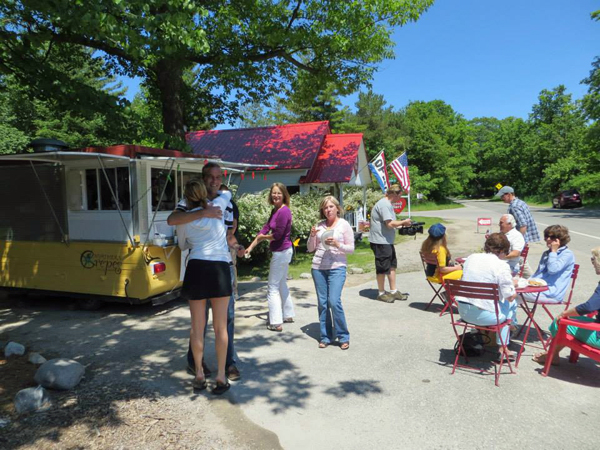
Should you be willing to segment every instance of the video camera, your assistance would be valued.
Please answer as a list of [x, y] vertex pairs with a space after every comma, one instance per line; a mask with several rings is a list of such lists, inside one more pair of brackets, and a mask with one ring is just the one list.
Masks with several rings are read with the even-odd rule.
[[410, 225], [408, 226], [398, 228], [398, 231], [399, 235], [411, 236], [415, 236], [418, 232], [419, 233], [423, 234], [424, 228], [423, 230], [423, 225], [425, 225], [425, 222], [416, 222], [412, 221]]

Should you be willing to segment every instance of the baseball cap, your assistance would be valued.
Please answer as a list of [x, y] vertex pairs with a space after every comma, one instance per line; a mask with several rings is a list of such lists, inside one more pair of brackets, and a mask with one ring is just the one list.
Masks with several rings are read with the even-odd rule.
[[430, 227], [428, 231], [429, 235], [435, 238], [438, 238], [442, 237], [445, 233], [446, 229], [446, 227], [440, 223], [436, 223]]
[[504, 186], [497, 192], [495, 196], [497, 197], [501, 197], [505, 194], [512, 193], [514, 193], [514, 189], [512, 187], [508, 186]]

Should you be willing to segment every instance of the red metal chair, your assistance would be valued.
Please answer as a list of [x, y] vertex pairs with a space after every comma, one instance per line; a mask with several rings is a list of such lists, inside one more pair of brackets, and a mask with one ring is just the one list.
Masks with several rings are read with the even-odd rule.
[[[544, 333], [541, 328], [535, 320], [535, 313], [538, 306], [542, 306], [543, 310], [547, 313], [551, 320], [554, 320], [554, 317], [548, 308], [550, 306], [564, 305], [563, 311], [566, 311], [570, 305], [580, 265], [575, 264], [571, 275], [571, 288], [566, 302], [563, 301], [558, 303], [554, 302], [548, 302], [543, 300], [530, 301], [526, 300], [521, 303], [521, 307], [525, 311], [527, 318], [525, 321], [521, 330], [527, 329], [526, 333], [523, 340], [523, 345], [527, 344], [527, 340], [532, 324], [535, 328], [544, 350], [548, 350], [549, 343], [550, 339], [544, 339]], [[533, 303], [533, 307], [530, 308], [527, 303]]]
[[[477, 325], [466, 322], [460, 318], [455, 319], [455, 314], [450, 307], [451, 321], [459, 345], [452, 372], [453, 375], [458, 367], [477, 370], [481, 373], [491, 373], [490, 371], [466, 365], [468, 359], [463, 347], [463, 341], [467, 329], [474, 329], [482, 331], [495, 332], [500, 339], [500, 357], [499, 362], [494, 363], [495, 385], [499, 386], [499, 378], [502, 372], [502, 368], [505, 363], [507, 364], [511, 373], [515, 373], [513, 366], [508, 356], [509, 352], [507, 346], [507, 342], [503, 342], [501, 332], [504, 327], [509, 327], [511, 323], [510, 319], [500, 323], [499, 316], [499, 308], [498, 304], [500, 297], [498, 285], [493, 283], [482, 283], [457, 280], [445, 280], [445, 287], [452, 301], [456, 302], [456, 297], [470, 298], [484, 300], [493, 302], [496, 316], [496, 325]], [[465, 364], [459, 364], [459, 359], [462, 353], [465, 359]]]
[[597, 331], [600, 331], [600, 324], [592, 322], [583, 322], [567, 318], [559, 319], [557, 334], [552, 338], [542, 375], [547, 376], [551, 366], [554, 352], [557, 346], [571, 348], [569, 362], [576, 363], [580, 353], [596, 361], [600, 363], [600, 349], [595, 348], [577, 340], [574, 336], [567, 334], [567, 326], [571, 325], [579, 328]]
[[[450, 300], [446, 301], [440, 293], [444, 287], [444, 280], [440, 283], [436, 283], [429, 280], [427, 273], [427, 265], [429, 264], [434, 265], [438, 270], [438, 263], [437, 258], [433, 255], [426, 255], [420, 252], [421, 259], [426, 279], [426, 280], [434, 292], [434, 295], [428, 304], [425, 308], [427, 311], [436, 298], [437, 298], [442, 302], [443, 306], [440, 316], [447, 310], [452, 303]], [[438, 289], [436, 285], [440, 284]]]
[[523, 275], [523, 273], [527, 259], [528, 254], [529, 252], [529, 248], [528, 244], [526, 244], [521, 252], [520, 256], [522, 260], [520, 263], [520, 269], [518, 275], [520, 279]]

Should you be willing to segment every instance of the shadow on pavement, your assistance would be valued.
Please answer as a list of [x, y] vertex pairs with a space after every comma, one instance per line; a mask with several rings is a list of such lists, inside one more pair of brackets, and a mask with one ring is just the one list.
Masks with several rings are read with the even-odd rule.
[[[576, 364], [568, 363], [568, 352], [566, 352], [566, 357], [562, 356], [560, 365], [551, 367], [548, 374], [548, 378], [554, 378], [563, 381], [589, 387], [600, 388], [600, 377], [598, 377], [598, 370], [600, 370], [600, 364], [588, 358], [580, 357], [579, 361]], [[539, 365], [541, 366], [535, 369], [540, 375], [544, 367]]]
[[378, 290], [373, 288], [366, 288], [368, 289], [363, 289], [359, 291], [359, 296], [366, 298], [370, 300], [377, 300], [378, 294]]
[[339, 399], [341, 399], [353, 395], [360, 397], [367, 397], [370, 395], [383, 393], [383, 391], [379, 385], [381, 381], [375, 380], [353, 380], [351, 381], [343, 381], [339, 383], [339, 386], [329, 388], [324, 391], [327, 395], [331, 395]]
[[320, 341], [320, 324], [317, 322], [313, 322], [300, 328], [302, 332], [311, 338], [317, 341]]
[[[425, 312], [439, 314], [442, 310], [444, 306], [444, 305], [438, 302], [434, 302], [427, 310], [425, 309], [429, 303], [427, 302], [412, 302], [407, 305], [412, 308], [421, 310]], [[444, 316], [449, 315], [449, 312], [445, 311]]]

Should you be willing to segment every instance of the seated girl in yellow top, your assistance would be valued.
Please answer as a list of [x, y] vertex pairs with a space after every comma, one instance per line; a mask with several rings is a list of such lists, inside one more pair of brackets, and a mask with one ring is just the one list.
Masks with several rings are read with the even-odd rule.
[[436, 223], [428, 229], [429, 237], [422, 243], [421, 251], [427, 260], [433, 257], [437, 260], [437, 265], [427, 263], [427, 272], [429, 281], [441, 284], [442, 279], [448, 279], [459, 280], [462, 276], [462, 266], [458, 265], [450, 266], [451, 255], [447, 247], [446, 234], [446, 228], [440, 223]]

